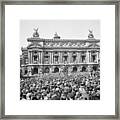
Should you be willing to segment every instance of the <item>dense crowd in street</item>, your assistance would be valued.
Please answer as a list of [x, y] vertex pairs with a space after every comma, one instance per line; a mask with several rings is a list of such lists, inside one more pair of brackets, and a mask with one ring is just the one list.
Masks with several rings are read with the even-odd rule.
[[50, 77], [46, 77], [42, 78], [38, 77], [25, 78], [21, 78], [20, 83], [20, 99], [23, 100], [100, 100], [100, 75], [99, 71], [95, 72], [80, 74], [75, 74], [69, 75], [65, 77], [66, 76], [53, 77], [55, 76]]

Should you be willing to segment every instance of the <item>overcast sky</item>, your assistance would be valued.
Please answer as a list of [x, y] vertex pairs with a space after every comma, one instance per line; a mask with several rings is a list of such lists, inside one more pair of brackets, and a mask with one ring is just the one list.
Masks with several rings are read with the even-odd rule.
[[39, 30], [38, 30], [40, 38], [53, 38], [55, 32], [57, 32], [61, 39], [73, 39], [71, 38], [78, 39], [87, 39], [88, 37], [88, 30], [91, 29], [93, 30], [94, 37], [97, 39], [100, 39], [100, 21], [98, 20], [21, 20], [20, 23], [20, 46], [26, 47], [28, 43], [27, 42], [27, 38], [33, 36], [34, 28], [39, 28]]

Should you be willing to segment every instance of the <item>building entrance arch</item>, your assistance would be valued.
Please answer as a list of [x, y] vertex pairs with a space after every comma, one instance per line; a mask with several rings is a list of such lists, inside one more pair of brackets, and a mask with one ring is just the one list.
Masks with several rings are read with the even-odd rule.
[[82, 68], [82, 72], [86, 72], [86, 67], [84, 65]]
[[49, 67], [46, 67], [44, 70], [45, 73], [49, 73], [50, 70]]
[[33, 74], [38, 74], [38, 69], [39, 68], [35, 67], [33, 69]]
[[77, 72], [77, 67], [75, 65], [73, 68], [73, 72]]
[[26, 68], [24, 74], [26, 75], [28, 72], [28, 70]]
[[57, 67], [54, 68], [54, 73], [55, 73], [59, 72], [59, 68]]
[[93, 70], [96, 71], [97, 71], [97, 66], [93, 66]]

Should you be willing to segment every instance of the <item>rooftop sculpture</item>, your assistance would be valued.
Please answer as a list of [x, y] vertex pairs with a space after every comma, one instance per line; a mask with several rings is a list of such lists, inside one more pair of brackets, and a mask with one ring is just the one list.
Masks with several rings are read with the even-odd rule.
[[36, 29], [34, 28], [35, 33], [34, 31], [33, 36], [34, 37], [39, 37], [38, 28]]
[[89, 29], [88, 39], [89, 38], [94, 38], [93, 31]]
[[56, 33], [58, 32], [55, 32], [54, 37], [54, 39], [57, 39], [55, 38], [60, 39], [60, 36]]

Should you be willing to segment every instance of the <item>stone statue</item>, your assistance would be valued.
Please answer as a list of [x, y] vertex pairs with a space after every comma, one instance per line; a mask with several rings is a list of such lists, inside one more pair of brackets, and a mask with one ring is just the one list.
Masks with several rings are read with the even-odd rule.
[[56, 31], [54, 35], [56, 37], [58, 37], [58, 35]]
[[93, 31], [89, 29], [89, 33], [88, 38], [94, 38]]
[[55, 38], [60, 39], [60, 36], [56, 33], [58, 32], [55, 32], [54, 37], [54, 39], [57, 39]]
[[39, 37], [38, 28], [36, 29], [34, 28], [35, 33], [34, 31], [33, 36], [34, 37]]

